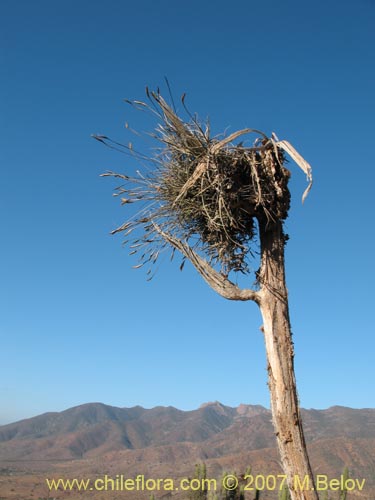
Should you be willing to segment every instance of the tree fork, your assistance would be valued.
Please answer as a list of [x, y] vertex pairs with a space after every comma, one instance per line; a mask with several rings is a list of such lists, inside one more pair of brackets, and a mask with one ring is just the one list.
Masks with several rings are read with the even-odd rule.
[[[265, 222], [259, 221], [259, 232], [261, 247], [261, 265], [258, 276], [261, 287], [259, 293], [259, 304], [263, 320], [262, 330], [264, 335], [268, 367], [268, 383], [270, 392], [272, 416], [282, 465], [285, 472], [292, 500], [318, 500], [314, 479], [306, 448], [299, 406], [294, 369], [294, 350], [290, 324], [288, 304], [288, 296], [285, 279], [284, 249], [286, 240], [281, 221], [269, 224]], [[308, 489], [302, 490], [302, 484], [306, 485], [305, 477], [309, 478]]]

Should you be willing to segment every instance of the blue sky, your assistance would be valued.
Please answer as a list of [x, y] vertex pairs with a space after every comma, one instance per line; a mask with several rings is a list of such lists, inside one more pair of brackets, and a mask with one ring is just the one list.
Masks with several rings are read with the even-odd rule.
[[291, 163], [293, 205], [288, 219], [287, 276], [296, 353], [297, 382], [302, 407], [324, 408], [333, 405], [374, 407], [374, 260], [374, 80], [375, 4], [372, 0], [315, 2], [284, 1], [180, 2], [164, 1], [3, 1], [0, 24], [1, 64], [1, 163], [0, 208], [1, 226], [0, 297], [1, 303], [0, 424], [95, 400], [121, 407], [167, 405], [190, 410], [207, 401], [218, 400], [232, 406], [242, 403], [269, 405], [264, 348], [259, 311], [254, 303], [232, 303], [214, 294], [188, 264], [181, 274], [176, 263], [163, 262], [154, 281], [147, 283], [143, 272], [131, 268], [136, 263], [109, 232], [126, 219], [126, 212], [111, 195], [115, 184], [98, 176], [107, 169], [126, 171], [136, 166], [125, 157], [91, 140], [90, 133], [103, 133], [123, 142], [133, 140], [123, 126], [127, 120], [133, 128], [149, 132], [154, 124], [147, 115], [134, 113], [122, 99], [144, 99], [144, 86], [161, 87], [167, 74], [176, 97], [187, 91], [189, 108], [203, 117], [209, 116], [215, 133], [253, 127], [289, 140], [314, 167], [314, 187], [304, 206], [300, 202], [306, 179]]

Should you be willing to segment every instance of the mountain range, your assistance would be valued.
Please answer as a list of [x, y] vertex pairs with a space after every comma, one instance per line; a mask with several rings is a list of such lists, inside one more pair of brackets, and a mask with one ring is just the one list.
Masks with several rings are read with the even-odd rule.
[[[99, 473], [117, 474], [125, 470], [129, 474], [143, 473], [156, 477], [179, 476], [191, 474], [195, 463], [205, 462], [210, 474], [215, 476], [225, 470], [236, 470], [241, 473], [249, 466], [258, 473], [267, 474], [279, 473], [280, 469], [270, 410], [258, 405], [241, 405], [235, 408], [215, 402], [205, 404], [196, 410], [184, 411], [171, 407], [158, 407], [146, 409], [139, 406], [131, 408], [120, 408], [98, 403], [85, 404], [59, 412], [48, 413], [0, 427], [0, 484], [7, 485], [8, 496], [0, 498], [23, 498], [12, 495], [10, 486], [15, 477], [26, 487], [27, 478], [42, 472], [51, 472], [57, 468], [67, 474], [73, 470], [82, 474]], [[348, 467], [352, 477], [366, 478], [366, 493], [354, 492], [358, 498], [375, 498], [375, 409], [354, 409], [338, 406], [322, 410], [302, 410], [303, 423], [312, 464], [314, 471], [338, 478], [344, 467]]]

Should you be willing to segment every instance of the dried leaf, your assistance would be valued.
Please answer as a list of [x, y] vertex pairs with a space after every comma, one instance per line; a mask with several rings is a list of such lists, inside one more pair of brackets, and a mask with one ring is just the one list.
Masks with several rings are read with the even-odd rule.
[[121, 198], [121, 205], [133, 203], [136, 200], [134, 200], [127, 198]]
[[91, 138], [92, 137], [100, 142], [101, 142], [105, 144], [105, 140], [109, 140], [109, 138], [108, 137], [103, 135], [91, 134]]
[[277, 142], [276, 145], [282, 149], [289, 154], [289, 155], [302, 170], [306, 175], [309, 182], [308, 186], [304, 192], [302, 198], [302, 203], [304, 202], [312, 186], [313, 180], [312, 173], [312, 169], [310, 165], [296, 150], [288, 141], [283, 140]]
[[200, 162], [195, 169], [192, 175], [188, 180], [183, 186], [181, 190], [174, 203], [176, 203], [180, 200], [202, 175], [206, 169], [208, 164], [208, 159], [204, 159], [206, 160]]
[[224, 147], [224, 146], [232, 141], [238, 137], [245, 134], [249, 133], [253, 131], [253, 129], [246, 128], [248, 129], [243, 129], [233, 133], [219, 142], [214, 145], [211, 149], [211, 153], [215, 153]]
[[123, 231], [127, 229], [131, 226], [131, 223], [129, 222], [127, 222], [125, 223], [119, 227], [112, 231], [109, 233], [113, 235], [119, 232]]

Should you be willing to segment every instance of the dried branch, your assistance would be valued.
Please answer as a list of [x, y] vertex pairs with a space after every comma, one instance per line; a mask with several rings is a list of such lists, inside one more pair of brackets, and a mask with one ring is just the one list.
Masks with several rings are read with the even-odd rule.
[[259, 304], [260, 302], [260, 293], [250, 289], [241, 289], [222, 274], [217, 272], [207, 261], [202, 258], [187, 244], [171, 236], [164, 232], [155, 224], [155, 229], [170, 245], [178, 250], [189, 260], [212, 289], [225, 298], [229, 300], [234, 300], [245, 301], [252, 300]]

